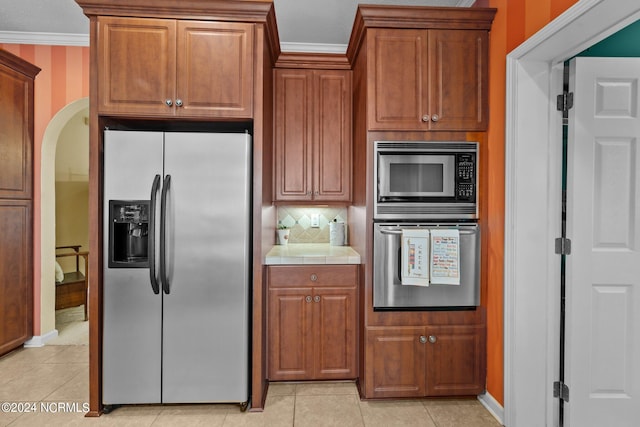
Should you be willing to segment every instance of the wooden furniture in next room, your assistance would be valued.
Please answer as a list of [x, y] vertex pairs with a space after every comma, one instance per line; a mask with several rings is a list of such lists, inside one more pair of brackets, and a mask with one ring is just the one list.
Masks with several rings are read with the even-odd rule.
[[[64, 251], [56, 254], [56, 258], [75, 257], [75, 271], [68, 272], [64, 273], [64, 278], [62, 282], [56, 282], [56, 291], [55, 308], [56, 310], [84, 305], [84, 321], [88, 319], [87, 301], [88, 289], [88, 282], [87, 277], [89, 252], [80, 251], [80, 245], [71, 245], [69, 246], [62, 246], [56, 247], [56, 251]], [[80, 269], [80, 257], [84, 258], [84, 275]]]

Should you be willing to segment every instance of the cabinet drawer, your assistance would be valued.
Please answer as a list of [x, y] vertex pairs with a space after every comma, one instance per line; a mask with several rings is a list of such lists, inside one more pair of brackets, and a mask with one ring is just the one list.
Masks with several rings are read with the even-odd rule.
[[357, 286], [358, 280], [357, 265], [333, 265], [319, 266], [316, 265], [312, 266], [272, 266], [268, 267], [268, 279], [269, 287], [292, 287], [309, 286], [318, 287], [327, 286], [334, 287], [338, 286], [345, 287], [353, 287]]

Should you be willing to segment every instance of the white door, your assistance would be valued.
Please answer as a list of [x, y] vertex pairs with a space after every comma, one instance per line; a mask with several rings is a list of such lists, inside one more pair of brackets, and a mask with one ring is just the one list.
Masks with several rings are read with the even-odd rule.
[[569, 402], [565, 406], [565, 425], [573, 427], [631, 427], [640, 425], [640, 146], [639, 92], [640, 88], [640, 59], [620, 58], [575, 58], [571, 63], [570, 91], [574, 93], [574, 107], [570, 110], [569, 125], [567, 182], [567, 235], [572, 241], [572, 252], [567, 258], [566, 345], [565, 382], [570, 388]]

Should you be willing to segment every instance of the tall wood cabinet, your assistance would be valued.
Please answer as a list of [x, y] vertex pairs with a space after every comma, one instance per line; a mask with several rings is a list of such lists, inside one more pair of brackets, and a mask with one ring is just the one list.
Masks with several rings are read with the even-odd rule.
[[351, 195], [351, 70], [275, 69], [275, 142], [274, 165], [275, 201], [288, 201], [349, 202]]
[[33, 336], [33, 240], [32, 235], [33, 211], [33, 137], [34, 115], [34, 79], [39, 72], [39, 68], [0, 48], [0, 131], [0, 355], [20, 346]]
[[99, 109], [102, 114], [113, 114], [176, 117], [226, 117], [251, 118], [253, 102], [253, 24], [248, 23], [144, 18], [110, 17], [99, 17], [98, 22], [100, 37], [98, 47], [100, 63], [99, 76]]
[[[353, 175], [353, 194], [354, 212], [363, 211], [366, 225], [373, 221], [371, 208], [375, 198], [375, 191], [372, 187], [375, 158], [370, 154], [373, 141], [424, 140], [429, 141], [480, 140], [482, 153], [488, 148], [482, 146], [488, 124], [488, 50], [491, 25], [497, 9], [487, 8], [454, 8], [359, 5], [346, 55], [353, 66], [354, 113], [353, 120], [353, 162], [359, 166]], [[373, 310], [373, 253], [370, 233], [352, 233], [350, 243], [367, 256], [364, 268], [364, 286], [361, 296], [363, 322], [361, 326], [362, 348], [359, 381], [361, 395], [366, 398], [381, 398], [474, 395], [484, 392], [486, 381], [486, 309], [481, 306], [473, 310], [434, 310], [395, 312]]]

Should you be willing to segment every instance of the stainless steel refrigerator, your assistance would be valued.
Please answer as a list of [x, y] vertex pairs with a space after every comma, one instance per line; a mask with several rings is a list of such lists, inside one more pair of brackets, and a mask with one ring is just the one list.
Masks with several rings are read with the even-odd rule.
[[247, 133], [200, 133], [108, 130], [104, 132], [104, 187], [103, 362], [103, 404], [226, 402], [246, 403], [248, 399], [249, 283], [251, 261], [250, 240], [251, 139]]

